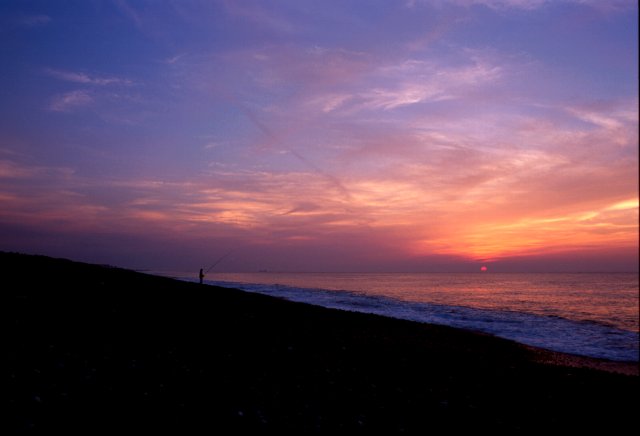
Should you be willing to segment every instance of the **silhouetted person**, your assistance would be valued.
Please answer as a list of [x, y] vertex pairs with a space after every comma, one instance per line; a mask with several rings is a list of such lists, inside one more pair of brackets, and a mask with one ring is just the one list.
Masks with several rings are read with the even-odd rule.
[[201, 268], [199, 272], [199, 280], [200, 284], [203, 284], [203, 279], [205, 275], [202, 268]]

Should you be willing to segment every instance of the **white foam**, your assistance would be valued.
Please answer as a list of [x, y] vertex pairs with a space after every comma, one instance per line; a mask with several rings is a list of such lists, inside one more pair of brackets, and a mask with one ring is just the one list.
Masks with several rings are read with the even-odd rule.
[[331, 308], [375, 314], [414, 321], [468, 329], [488, 333], [525, 344], [556, 351], [592, 357], [621, 361], [639, 361], [638, 333], [586, 320], [582, 322], [566, 319], [561, 317], [502, 310], [480, 309], [471, 307], [403, 301], [388, 297], [365, 295], [349, 291], [340, 291], [291, 287], [277, 284], [259, 284], [219, 281], [206, 281], [214, 285], [238, 288], [243, 290]]

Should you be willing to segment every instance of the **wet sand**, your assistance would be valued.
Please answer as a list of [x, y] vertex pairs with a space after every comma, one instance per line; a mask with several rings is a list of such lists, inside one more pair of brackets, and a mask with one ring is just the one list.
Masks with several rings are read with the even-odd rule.
[[34, 256], [0, 253], [4, 283], [0, 305], [5, 326], [8, 369], [8, 422], [5, 434], [25, 432], [94, 434], [98, 432], [169, 431], [184, 434], [211, 432], [302, 434], [371, 433], [450, 433], [491, 431], [500, 433], [601, 432], [617, 434], [637, 427], [639, 365], [588, 359], [531, 348], [487, 335], [452, 328], [316, 307], [236, 290], [199, 285], [117, 269]]

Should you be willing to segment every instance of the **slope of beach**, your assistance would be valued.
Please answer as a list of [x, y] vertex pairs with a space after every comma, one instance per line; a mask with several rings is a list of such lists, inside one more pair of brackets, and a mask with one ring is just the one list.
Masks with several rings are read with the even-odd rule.
[[84, 433], [161, 430], [188, 433], [222, 430], [289, 433], [371, 433], [493, 431], [514, 433], [600, 431], [614, 434], [637, 427], [638, 387], [637, 365], [606, 362], [538, 350], [494, 337], [450, 328], [317, 307], [229, 289], [198, 285], [124, 270], [43, 257], [0, 253], [3, 268], [2, 315], [7, 327], [5, 346], [8, 364], [8, 432]]

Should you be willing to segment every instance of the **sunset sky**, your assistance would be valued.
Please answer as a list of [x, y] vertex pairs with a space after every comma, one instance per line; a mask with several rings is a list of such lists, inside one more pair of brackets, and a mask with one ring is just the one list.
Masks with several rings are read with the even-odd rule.
[[0, 250], [42, 254], [141, 269], [196, 270], [233, 251], [217, 268], [222, 271], [479, 271], [484, 264], [490, 271], [623, 271], [638, 270], [638, 13], [636, 0], [473, 0], [171, 1], [2, 1], [0, 12]]

